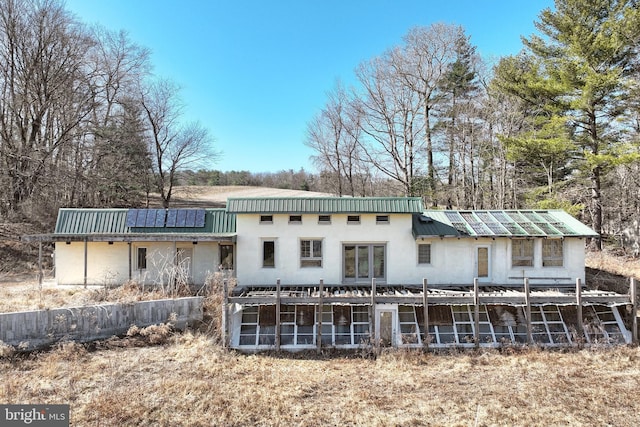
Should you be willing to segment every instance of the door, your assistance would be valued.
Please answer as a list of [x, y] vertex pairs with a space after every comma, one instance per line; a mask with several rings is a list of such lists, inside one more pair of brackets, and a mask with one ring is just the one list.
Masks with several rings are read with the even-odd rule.
[[477, 246], [476, 249], [476, 263], [475, 276], [479, 281], [486, 282], [490, 281], [490, 246]]
[[177, 282], [181, 284], [188, 284], [192, 283], [192, 268], [193, 248], [178, 248], [176, 256], [177, 269], [176, 276]]
[[398, 339], [397, 326], [398, 312], [397, 307], [391, 306], [378, 306], [376, 309], [376, 321], [375, 325], [376, 341], [381, 346], [389, 347], [390, 346], [397, 346]]
[[385, 245], [381, 244], [361, 244], [357, 245], [343, 245], [343, 280], [346, 282], [368, 282], [373, 278], [384, 281], [385, 279], [385, 250]]

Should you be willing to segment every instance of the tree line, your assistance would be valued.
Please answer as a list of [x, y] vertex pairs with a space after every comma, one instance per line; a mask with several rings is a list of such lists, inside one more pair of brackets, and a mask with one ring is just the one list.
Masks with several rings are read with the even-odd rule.
[[101, 207], [133, 206], [144, 204], [150, 192], [159, 193], [166, 207], [170, 203], [176, 172], [184, 168], [197, 167], [216, 156], [208, 130], [199, 123], [184, 123], [178, 84], [153, 75], [149, 50], [131, 41], [125, 32], [115, 32], [99, 27], [89, 27], [80, 22], [57, 0], [4, 0], [0, 8], [0, 216], [26, 216], [35, 219], [50, 219], [60, 206]]
[[554, 10], [544, 9], [535, 23], [538, 34], [522, 38], [524, 47], [520, 53], [502, 58], [492, 68], [480, 57], [463, 27], [440, 23], [411, 29], [398, 45], [360, 64], [355, 71], [355, 83], [349, 87], [339, 82], [328, 94], [325, 105], [308, 124], [306, 144], [314, 150], [314, 163], [336, 194], [359, 195], [368, 181], [383, 177], [394, 183], [397, 191], [409, 196], [422, 196], [430, 206], [467, 209], [516, 208], [563, 208], [589, 222], [598, 233], [619, 234], [624, 225], [640, 214], [639, 148], [640, 144], [640, 8], [637, 0], [556, 0]]

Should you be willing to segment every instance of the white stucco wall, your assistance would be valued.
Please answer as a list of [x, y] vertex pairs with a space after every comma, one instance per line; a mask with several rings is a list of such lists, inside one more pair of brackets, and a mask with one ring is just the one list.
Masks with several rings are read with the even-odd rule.
[[[173, 261], [173, 255], [176, 249], [184, 248], [192, 250], [192, 260], [191, 273], [193, 284], [203, 284], [209, 274], [218, 271], [219, 261], [219, 245], [215, 242], [200, 242], [195, 245], [191, 242], [179, 242], [175, 244], [171, 242], [133, 242], [131, 245], [132, 279], [145, 284], [159, 283], [162, 279], [162, 274]], [[87, 247], [87, 284], [97, 285], [125, 283], [129, 278], [129, 248], [127, 243], [121, 242], [115, 242], [111, 245], [107, 242], [88, 242]], [[84, 284], [84, 242], [72, 242], [68, 244], [61, 242], [55, 244], [55, 272], [57, 284]], [[147, 268], [143, 270], [137, 270], [137, 247], [147, 247]]]
[[[427, 278], [430, 284], [469, 285], [476, 275], [476, 247], [488, 246], [490, 257], [490, 276], [485, 283], [521, 285], [524, 277], [547, 278], [536, 281], [548, 283], [561, 279], [563, 283], [574, 282], [577, 277], [584, 281], [584, 240], [571, 238], [564, 239], [564, 267], [542, 267], [542, 239], [536, 239], [534, 246], [534, 267], [511, 268], [511, 240], [507, 238], [490, 239], [454, 238], [415, 240], [412, 234], [411, 215], [396, 214], [390, 216], [390, 224], [376, 224], [375, 214], [362, 214], [360, 224], [347, 224], [347, 215], [333, 214], [331, 224], [318, 224], [318, 214], [302, 215], [302, 224], [289, 224], [289, 215], [282, 214], [274, 215], [272, 224], [260, 224], [260, 216], [255, 214], [238, 214], [237, 219], [237, 276], [239, 285], [262, 284], [273, 284], [280, 278], [282, 284], [317, 284], [321, 278], [328, 284], [343, 283], [343, 245], [353, 243], [386, 244], [386, 282], [393, 284], [420, 284], [423, 278]], [[322, 268], [300, 268], [300, 242], [304, 239], [322, 239], [323, 263]], [[263, 240], [275, 240], [275, 268], [262, 268]], [[418, 243], [431, 243], [431, 265], [418, 265]]]

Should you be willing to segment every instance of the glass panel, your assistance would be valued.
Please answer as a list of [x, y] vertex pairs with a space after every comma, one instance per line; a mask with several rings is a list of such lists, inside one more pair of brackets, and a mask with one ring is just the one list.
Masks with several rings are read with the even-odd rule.
[[234, 269], [233, 254], [233, 245], [220, 245], [220, 267], [223, 269]]
[[389, 311], [381, 311], [379, 314], [379, 333], [380, 345], [385, 346], [391, 346], [393, 339], [393, 328], [392, 323], [393, 317], [393, 313]]
[[355, 267], [355, 246], [344, 246], [344, 272], [345, 278], [356, 278], [355, 272], [356, 268]]
[[384, 272], [385, 268], [384, 261], [384, 254], [385, 250], [384, 246], [373, 246], [374, 261], [373, 259], [374, 265], [374, 278], [384, 278]]
[[275, 241], [263, 241], [263, 267], [275, 267]]
[[358, 264], [357, 268], [358, 274], [358, 278], [369, 278], [369, 246], [358, 246]]

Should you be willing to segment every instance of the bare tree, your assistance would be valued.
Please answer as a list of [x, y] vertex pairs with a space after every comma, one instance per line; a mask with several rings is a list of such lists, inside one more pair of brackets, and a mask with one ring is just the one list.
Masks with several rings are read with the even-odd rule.
[[167, 80], [160, 79], [152, 82], [141, 91], [140, 100], [143, 109], [149, 146], [152, 158], [155, 186], [160, 195], [164, 208], [169, 207], [174, 186], [176, 182], [176, 172], [182, 169], [196, 169], [200, 167], [206, 162], [214, 162], [219, 154], [212, 149], [212, 139], [207, 129], [197, 122], [184, 124], [180, 122], [183, 108], [179, 98], [177, 85]]

